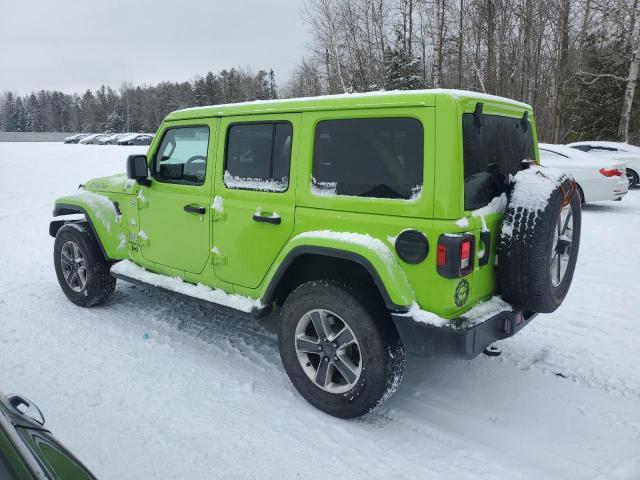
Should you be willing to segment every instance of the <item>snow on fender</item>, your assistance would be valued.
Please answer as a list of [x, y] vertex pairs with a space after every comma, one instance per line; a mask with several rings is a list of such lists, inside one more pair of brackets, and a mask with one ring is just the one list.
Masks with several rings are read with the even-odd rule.
[[574, 180], [561, 170], [532, 166], [517, 173], [512, 182], [498, 246], [498, 280], [505, 300], [523, 311], [545, 313], [553, 312], [560, 306], [570, 287], [578, 255], [581, 224], [581, 205]]

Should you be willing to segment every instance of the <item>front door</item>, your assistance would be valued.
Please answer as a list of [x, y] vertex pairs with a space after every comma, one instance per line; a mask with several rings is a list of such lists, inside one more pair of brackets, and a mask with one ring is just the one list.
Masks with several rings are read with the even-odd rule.
[[213, 211], [213, 253], [219, 255], [219, 262], [214, 260], [215, 276], [227, 282], [250, 288], [258, 288], [275, 259], [293, 232], [295, 204], [295, 161], [298, 153], [300, 114], [251, 116], [251, 122], [244, 118], [225, 117], [221, 119], [220, 130], [222, 138], [217, 147], [217, 162]]
[[187, 125], [181, 122], [165, 126], [159, 133], [162, 138], [156, 151], [151, 152], [151, 185], [141, 189], [138, 200], [139, 206], [140, 231], [138, 237], [144, 260], [190, 273], [201, 273], [206, 266], [210, 251], [210, 223], [211, 176], [209, 172], [212, 168], [211, 161], [218, 119], [212, 119], [197, 125]]

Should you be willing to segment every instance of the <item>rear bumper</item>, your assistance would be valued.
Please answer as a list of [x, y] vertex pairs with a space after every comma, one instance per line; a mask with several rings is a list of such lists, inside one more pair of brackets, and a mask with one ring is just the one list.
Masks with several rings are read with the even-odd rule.
[[495, 341], [511, 337], [527, 325], [538, 314], [532, 312], [510, 311], [502, 311], [481, 323], [465, 327], [464, 320], [451, 320], [451, 326], [436, 326], [416, 321], [405, 314], [391, 314], [402, 341], [407, 352], [419, 356], [432, 356], [453, 357], [469, 359], [476, 357]]

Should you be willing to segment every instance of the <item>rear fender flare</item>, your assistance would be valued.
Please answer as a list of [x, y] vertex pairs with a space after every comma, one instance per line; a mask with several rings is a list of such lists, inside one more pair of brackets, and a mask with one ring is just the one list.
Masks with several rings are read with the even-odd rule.
[[[313, 232], [306, 232], [293, 238], [278, 257], [265, 281], [266, 287], [260, 300], [263, 304], [268, 305], [272, 302], [279, 283], [295, 259], [306, 254], [312, 254], [336, 258], [351, 261], [360, 265], [369, 273], [389, 310], [399, 312], [406, 312], [416, 300], [415, 294], [405, 274], [391, 249], [380, 240], [371, 245], [371, 242], [355, 242], [337, 238], [329, 238], [324, 231], [315, 236]], [[354, 238], [365, 238], [365, 235], [354, 234]]]

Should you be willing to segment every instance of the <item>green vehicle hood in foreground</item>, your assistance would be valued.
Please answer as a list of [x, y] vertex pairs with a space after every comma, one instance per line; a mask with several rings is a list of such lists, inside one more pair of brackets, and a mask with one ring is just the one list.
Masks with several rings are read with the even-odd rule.
[[94, 480], [95, 478], [80, 461], [59, 442], [48, 430], [25, 414], [21, 414], [10, 405], [7, 398], [0, 391], [0, 477], [4, 480], [23, 480], [51, 478], [55, 480]]

